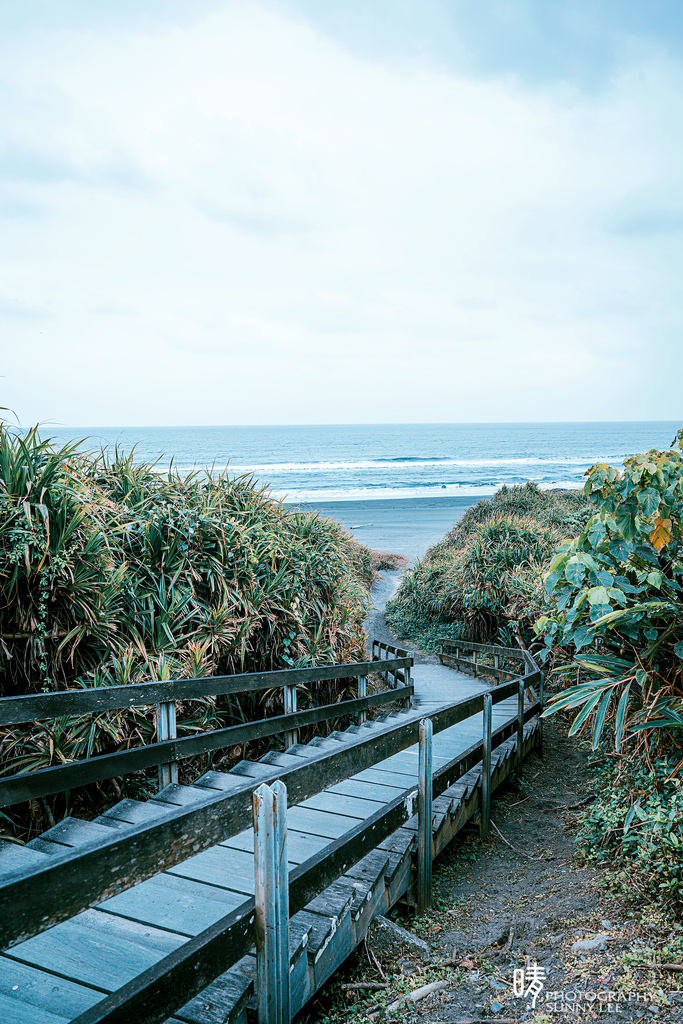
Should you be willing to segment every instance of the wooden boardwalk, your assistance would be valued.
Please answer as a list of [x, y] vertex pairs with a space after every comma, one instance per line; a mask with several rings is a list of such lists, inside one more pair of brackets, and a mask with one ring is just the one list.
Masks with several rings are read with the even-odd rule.
[[[59, 1024], [70, 1022], [254, 895], [254, 834], [250, 828], [7, 950], [0, 958], [0, 1020], [5, 1024]], [[415, 690], [413, 707], [280, 753], [270, 752], [259, 762], [242, 761], [228, 773], [208, 772], [190, 787], [171, 784], [147, 802], [125, 799], [93, 822], [68, 818], [22, 848], [5, 843], [0, 850], [0, 877], [73, 848], [85, 848], [111, 836], [111, 831], [158, 820], [181, 806], [197, 805], [252, 778], [272, 777], [273, 766], [293, 767], [321, 753], [386, 730], [390, 726], [428, 716], [431, 710], [491, 688], [479, 680], [440, 665], [416, 664], [413, 675]], [[289, 941], [292, 1014], [297, 1012], [363, 938], [375, 914], [384, 912], [412, 887], [411, 874], [417, 824], [414, 818], [291, 918]], [[418, 747], [410, 747], [290, 808], [287, 815], [289, 868], [302, 863], [416, 783], [418, 772]], [[185, 1024], [220, 1024], [245, 1021], [247, 1008], [254, 995], [255, 958], [248, 955], [168, 1019]], [[433, 845], [435, 855], [479, 809], [480, 767], [476, 767], [433, 802]], [[482, 738], [481, 713], [435, 735], [433, 743], [433, 769], [437, 769]], [[499, 784], [514, 768], [516, 741], [513, 736], [493, 751], [492, 786]], [[517, 714], [516, 698], [493, 705], [493, 729]], [[525, 725], [525, 752], [536, 743], [537, 721]]]

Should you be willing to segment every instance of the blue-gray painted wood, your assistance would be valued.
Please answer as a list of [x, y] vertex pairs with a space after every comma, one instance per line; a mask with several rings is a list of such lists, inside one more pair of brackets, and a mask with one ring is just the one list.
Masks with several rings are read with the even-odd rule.
[[257, 957], [257, 1003], [259, 1024], [290, 1024], [289, 952], [288, 926], [289, 920], [289, 883], [287, 849], [287, 792], [284, 783], [277, 781], [272, 786], [262, 785], [254, 793], [255, 934]]
[[525, 681], [520, 679], [519, 682], [518, 703], [517, 724], [516, 772], [517, 776], [520, 781], [522, 776], [523, 756], [524, 718], [525, 704]]
[[418, 913], [422, 914], [431, 906], [432, 898], [432, 743], [433, 729], [431, 719], [424, 719], [420, 722], [419, 739], [418, 817], [418, 881], [417, 904]]
[[[155, 717], [156, 723], [156, 739], [158, 743], [177, 738], [176, 712], [175, 703], [171, 700], [157, 704]], [[159, 787], [160, 791], [170, 784], [178, 782], [178, 762], [159, 764]]]
[[481, 834], [483, 839], [488, 836], [490, 825], [491, 777], [491, 761], [492, 721], [492, 699], [490, 694], [486, 694], [484, 699], [483, 720], [483, 752], [481, 786]]

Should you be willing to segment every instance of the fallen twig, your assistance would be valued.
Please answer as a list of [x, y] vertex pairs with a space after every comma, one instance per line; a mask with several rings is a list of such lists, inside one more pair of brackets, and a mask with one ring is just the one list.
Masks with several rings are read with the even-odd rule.
[[[450, 981], [442, 980], [425, 985], [406, 994], [386, 1006], [386, 1012], [392, 1012], [398, 1009], [407, 1002], [414, 1003], [438, 991], [442, 990], [450, 986]], [[376, 1013], [372, 1014], [368, 1013], [368, 1018], [373, 1021], [380, 1014]]]
[[683, 965], [668, 963], [657, 965], [660, 969], [669, 971], [674, 972], [683, 972]]
[[509, 936], [507, 942], [505, 949], [511, 953], [514, 939], [514, 926], [510, 926]]
[[594, 793], [587, 796], [587, 797], [573, 804], [569, 805], [565, 805], [562, 809], [567, 810], [572, 810], [580, 808], [595, 800], [598, 795]]
[[345, 983], [340, 986], [342, 990], [347, 991], [369, 989], [373, 990], [380, 989], [385, 989], [389, 987], [388, 982], [358, 982], [356, 983]]
[[530, 795], [527, 795], [526, 797], [521, 800], [520, 800], [509, 805], [508, 804], [509, 808], [511, 808], [517, 806], [525, 802], [530, 799]]
[[534, 857], [514, 846], [505, 838], [492, 820], [489, 822], [506, 845], [515, 852], [528, 858], [533, 861], [538, 861], [543, 860], [543, 857]]
[[375, 966], [383, 981], [386, 981], [386, 976], [378, 959], [375, 954], [373, 950], [369, 951]]

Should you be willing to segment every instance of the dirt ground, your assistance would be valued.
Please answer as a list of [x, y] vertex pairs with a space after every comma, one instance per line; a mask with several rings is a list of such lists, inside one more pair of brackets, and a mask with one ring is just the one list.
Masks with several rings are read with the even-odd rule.
[[[434, 907], [421, 919], [406, 908], [395, 908], [390, 917], [411, 934], [406, 936], [385, 927], [374, 926], [364, 947], [355, 952], [300, 1016], [302, 1023], [392, 1019], [438, 1024], [521, 1021], [546, 1024], [562, 1019], [580, 1022], [596, 1020], [683, 1022], [683, 973], [660, 968], [659, 963], [680, 963], [682, 924], [658, 912], [636, 891], [614, 895], [603, 872], [576, 862], [574, 839], [582, 803], [591, 792], [591, 770], [587, 752], [551, 721], [546, 724], [545, 758], [534, 755], [526, 762], [521, 789], [512, 786], [499, 790], [493, 803], [491, 833], [484, 843], [471, 828], [434, 863]], [[413, 1003], [406, 997], [424, 986], [441, 982], [439, 990]], [[368, 983], [387, 988], [343, 989], [343, 985]], [[534, 1003], [528, 985], [541, 989]], [[523, 982], [522, 995], [515, 995], [515, 971], [518, 989]]]

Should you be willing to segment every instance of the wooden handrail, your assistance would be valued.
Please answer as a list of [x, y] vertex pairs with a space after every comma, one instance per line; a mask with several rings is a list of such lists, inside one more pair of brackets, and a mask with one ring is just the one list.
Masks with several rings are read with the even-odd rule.
[[412, 696], [415, 688], [409, 686], [396, 689], [391, 689], [375, 694], [306, 710], [245, 723], [203, 733], [132, 748], [0, 779], [0, 808], [26, 800], [35, 799], [81, 786], [168, 763], [184, 758], [283, 733], [290, 730], [349, 715]]
[[[267, 690], [273, 688], [362, 676], [378, 669], [376, 660], [356, 663], [254, 673], [120, 685], [109, 687], [97, 687], [5, 698], [0, 699], [0, 727], [45, 719], [154, 705], [161, 702], [200, 699], [211, 696]], [[382, 672], [411, 667], [413, 660], [406, 652], [405, 656], [382, 662]]]
[[[146, 823], [113, 835], [102, 843], [74, 854], [50, 856], [46, 865], [24, 869], [0, 882], [0, 949], [20, 942], [108, 897], [116, 894], [250, 827], [252, 816], [252, 791], [259, 785], [281, 779], [286, 782], [290, 807], [375, 764], [417, 742], [420, 715], [416, 712], [415, 718], [398, 726], [386, 726], [342, 745], [339, 751], [321, 753], [293, 769], [274, 765], [271, 772], [257, 780], [248, 778], [231, 793], [217, 793], [198, 806], [174, 810], [160, 822]], [[483, 693], [437, 709], [430, 714], [435, 734], [479, 713], [483, 707]], [[518, 693], [516, 681], [490, 691], [494, 704]], [[527, 683], [536, 682], [538, 672], [527, 676]], [[22, 906], [22, 915], [15, 914], [16, 906]], [[511, 727], [516, 730], [516, 716]]]
[[[76, 1018], [71, 1024], [127, 1024], [132, 1019], [143, 1019], [150, 1024], [166, 1020], [184, 1003], [194, 997], [221, 973], [247, 953], [253, 944], [253, 927], [255, 903], [253, 898], [133, 980]], [[418, 787], [412, 786], [289, 873], [289, 916], [302, 909], [319, 893], [413, 817], [417, 809]], [[432, 777], [431, 797], [436, 798], [480, 762], [487, 752], [482, 739], [444, 765]], [[491, 736], [491, 746], [504, 742], [517, 728], [516, 716], [497, 729]], [[538, 705], [533, 705], [525, 711], [528, 719], [538, 712]], [[499, 697], [499, 691], [489, 697]]]

